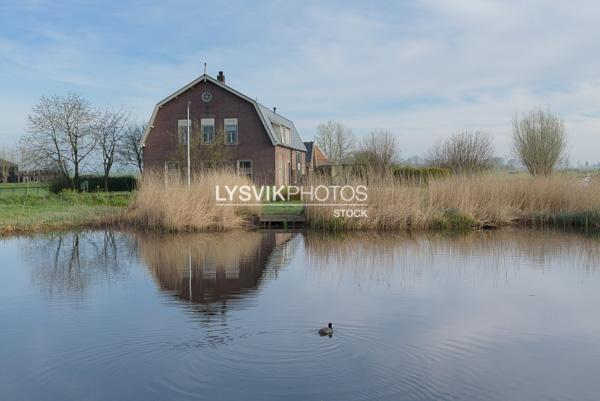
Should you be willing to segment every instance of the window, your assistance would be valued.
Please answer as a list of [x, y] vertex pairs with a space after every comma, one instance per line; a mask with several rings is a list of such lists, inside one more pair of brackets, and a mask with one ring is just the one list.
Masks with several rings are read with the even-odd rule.
[[289, 145], [290, 143], [290, 128], [274, 123], [272, 123], [272, 126], [276, 133], [279, 137], [283, 145]]
[[290, 128], [286, 127], [282, 127], [283, 129], [283, 143], [286, 145], [290, 145]]
[[228, 118], [224, 120], [225, 134], [225, 144], [238, 144], [238, 122], [237, 118]]
[[253, 170], [252, 161], [250, 160], [238, 160], [237, 165], [238, 175], [242, 176], [247, 177], [252, 180], [253, 174]]
[[202, 118], [201, 123], [202, 143], [206, 144], [210, 144], [214, 143], [215, 131], [215, 122], [214, 118]]
[[[178, 144], [181, 145], [187, 145], [187, 125], [188, 121], [189, 120], [186, 119], [182, 120], [178, 120]], [[191, 131], [191, 126], [190, 127], [190, 133]], [[191, 125], [191, 121], [190, 120], [190, 125]]]
[[302, 168], [301, 169], [302, 162], [301, 164], [302, 158], [302, 154], [299, 150], [298, 152], [297, 150], [296, 155], [297, 171], [302, 173], [304, 172]]
[[272, 126], [275, 132], [282, 141], [282, 139], [281, 126], [277, 124], [273, 123], [272, 122]]
[[180, 172], [180, 163], [177, 161], [166, 161], [165, 164], [165, 170], [166, 176], [173, 177], [178, 176]]

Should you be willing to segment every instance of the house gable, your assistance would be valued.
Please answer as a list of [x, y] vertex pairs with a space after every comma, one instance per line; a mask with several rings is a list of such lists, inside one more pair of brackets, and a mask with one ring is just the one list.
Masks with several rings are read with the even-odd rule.
[[[292, 121], [271, 111], [254, 100], [230, 87], [224, 83], [205, 74], [176, 91], [158, 103], [155, 107], [145, 131], [140, 146], [145, 147], [147, 139], [154, 126], [157, 115], [160, 109], [168, 103], [182, 95], [187, 91], [202, 83], [209, 82], [250, 103], [255, 110], [273, 146], [278, 145], [306, 152], [306, 149]], [[273, 127], [273, 123], [283, 125], [289, 128], [291, 133], [290, 138], [290, 143], [284, 143], [284, 140], [275, 131]]]

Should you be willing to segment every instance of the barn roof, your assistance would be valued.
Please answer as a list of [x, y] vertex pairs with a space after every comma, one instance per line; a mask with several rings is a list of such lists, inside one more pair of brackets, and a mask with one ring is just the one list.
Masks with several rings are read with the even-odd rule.
[[[140, 145], [144, 147], [148, 135], [153, 127], [154, 121], [160, 107], [167, 103], [181, 94], [199, 83], [208, 81], [251, 103], [259, 116], [264, 127], [268, 134], [273, 145], [278, 145], [306, 152], [306, 148], [299, 135], [292, 121], [272, 111], [268, 108], [260, 104], [255, 100], [230, 87], [223, 82], [213, 78], [206, 74], [203, 75], [173, 93], [165, 98], [156, 105], [145, 131]], [[285, 126], [290, 129], [290, 144], [284, 144], [282, 139], [276, 132], [273, 127], [273, 123]]]

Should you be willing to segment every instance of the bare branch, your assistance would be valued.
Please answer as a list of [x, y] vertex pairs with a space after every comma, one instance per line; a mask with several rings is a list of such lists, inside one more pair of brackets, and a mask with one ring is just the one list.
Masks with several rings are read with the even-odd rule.
[[464, 173], [474, 173], [492, 168], [494, 164], [494, 152], [492, 142], [490, 136], [479, 131], [466, 131], [454, 135], [448, 139], [435, 145], [429, 152], [426, 162], [430, 165], [443, 168], [448, 168], [459, 174]]
[[345, 127], [342, 123], [334, 121], [329, 121], [326, 123], [319, 124], [317, 128], [316, 142], [319, 147], [327, 156], [332, 163], [340, 163], [349, 158], [353, 149], [354, 149], [355, 139], [351, 130]]
[[25, 163], [37, 169], [46, 169], [57, 170], [66, 178], [70, 180], [72, 187], [76, 189], [78, 185], [81, 164], [95, 147], [95, 142], [92, 132], [92, 125], [96, 115], [87, 101], [77, 94], [72, 93], [65, 96], [43, 96], [28, 117], [28, 133], [20, 140], [20, 149]]
[[377, 170], [383, 170], [390, 167], [398, 161], [399, 157], [398, 145], [394, 134], [386, 130], [373, 130], [368, 136], [364, 137], [359, 145], [358, 150], [355, 156], [355, 162], [359, 164], [364, 164]]
[[107, 108], [105, 111], [99, 113], [93, 127], [94, 137], [101, 156], [103, 171], [105, 190], [108, 191], [108, 179], [111, 169], [115, 162], [115, 158], [121, 156], [117, 149], [123, 145], [129, 119], [129, 113], [123, 109], [115, 110], [111, 110]]

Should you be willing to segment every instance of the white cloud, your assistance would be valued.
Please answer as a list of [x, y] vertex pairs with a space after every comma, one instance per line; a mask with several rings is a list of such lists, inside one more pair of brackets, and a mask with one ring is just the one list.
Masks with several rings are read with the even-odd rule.
[[[140, 14], [119, 10], [120, 21], [142, 22], [152, 37], [176, 30], [183, 40], [172, 43], [154, 43], [135, 57], [125, 56], [115, 47], [129, 32], [109, 33], [100, 26], [78, 37], [44, 27], [46, 44], [36, 53], [22, 43], [0, 39], [4, 62], [23, 74], [79, 88], [104, 102], [131, 103], [139, 116], [149, 115], [153, 104], [174, 90], [201, 74], [203, 61], [208, 61], [211, 74], [223, 68], [231, 85], [294, 119], [305, 137], [310, 138], [318, 122], [337, 118], [361, 133], [373, 128], [391, 129], [400, 136], [405, 156], [422, 153], [438, 139], [465, 128], [479, 128], [493, 132], [499, 155], [506, 155], [509, 150], [511, 121], [515, 113], [535, 107], [549, 108], [564, 118], [570, 134], [572, 159], [600, 161], [591, 144], [598, 140], [600, 124], [600, 90], [597, 72], [600, 68], [600, 54], [596, 51], [600, 28], [595, 16], [600, 15], [600, 3], [588, 1], [564, 3], [539, 1], [421, 0], [408, 4], [383, 3], [368, 10], [345, 3], [304, 3], [302, 7], [288, 3], [258, 4], [250, 11], [243, 5], [229, 5], [221, 11], [227, 20], [211, 21], [210, 28], [230, 22], [231, 34], [201, 28], [203, 24], [163, 27], [160, 21], [173, 21], [176, 10], [156, 6]], [[190, 8], [190, 18], [198, 18], [203, 9]], [[165, 49], [173, 49], [167, 57], [151, 57], [155, 53], [165, 54]]]

